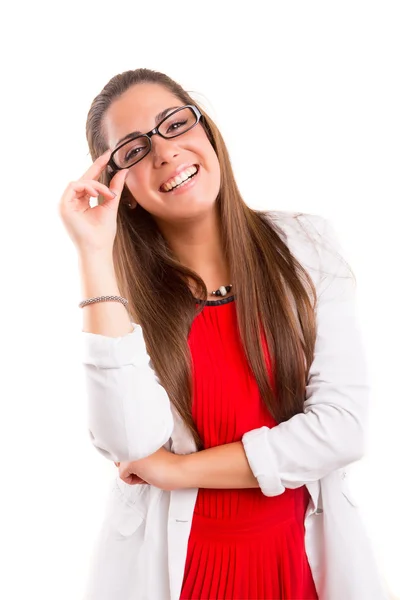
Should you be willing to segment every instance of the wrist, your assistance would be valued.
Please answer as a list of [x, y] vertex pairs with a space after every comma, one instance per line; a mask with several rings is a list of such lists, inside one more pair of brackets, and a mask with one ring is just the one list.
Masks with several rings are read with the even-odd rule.
[[81, 267], [86, 267], [92, 265], [98, 265], [112, 268], [114, 271], [114, 266], [113, 255], [112, 251], [108, 250], [100, 250], [80, 250], [78, 253], [78, 261]]
[[104, 295], [119, 294], [116, 279], [116, 275], [112, 257], [109, 253], [95, 252], [90, 254], [82, 253], [78, 255], [78, 262], [80, 275], [82, 286], [82, 291], [84, 294], [89, 291], [91, 295]]
[[192, 464], [191, 459], [192, 458], [191, 454], [186, 455], [175, 455], [178, 457], [177, 466], [177, 489], [186, 489], [196, 487], [192, 479], [191, 468]]

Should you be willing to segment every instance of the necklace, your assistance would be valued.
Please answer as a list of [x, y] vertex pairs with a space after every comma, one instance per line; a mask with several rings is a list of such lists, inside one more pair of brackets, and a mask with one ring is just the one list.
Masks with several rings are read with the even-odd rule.
[[228, 284], [230, 285], [222, 286], [216, 290], [210, 292], [211, 295], [220, 296], [224, 296], [228, 293], [229, 293], [233, 286], [232, 284]]
[[[209, 292], [208, 291], [208, 295], [219, 296], [225, 296], [229, 293], [233, 286], [233, 284], [228, 284], [230, 285], [222, 286], [216, 290]], [[196, 298], [196, 301], [200, 302], [200, 300]]]

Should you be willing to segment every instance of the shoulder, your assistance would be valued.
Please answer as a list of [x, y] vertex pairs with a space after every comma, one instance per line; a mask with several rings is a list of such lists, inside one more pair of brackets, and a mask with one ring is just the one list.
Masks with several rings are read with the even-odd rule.
[[299, 212], [274, 210], [275, 211], [265, 211], [265, 215], [274, 230], [284, 242], [292, 254], [309, 273], [316, 285], [320, 278], [322, 258], [321, 254], [326, 224], [326, 218], [316, 214]]
[[315, 241], [322, 239], [327, 223], [327, 219], [317, 214], [289, 211], [283, 211], [276, 210], [272, 211], [264, 211], [268, 220], [281, 230], [284, 235], [284, 239], [290, 244], [306, 240]]
[[290, 211], [273, 210], [275, 211], [265, 211], [265, 215], [286, 244], [294, 257], [308, 270], [315, 283], [327, 282], [340, 277], [355, 279], [351, 268], [346, 260], [344, 248], [341, 243], [339, 233], [329, 219], [318, 214]]

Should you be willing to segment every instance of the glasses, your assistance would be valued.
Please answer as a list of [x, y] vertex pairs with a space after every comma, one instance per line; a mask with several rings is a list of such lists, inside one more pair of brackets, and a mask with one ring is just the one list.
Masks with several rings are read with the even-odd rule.
[[117, 171], [123, 169], [129, 168], [144, 158], [151, 151], [152, 145], [151, 137], [156, 134], [160, 135], [163, 139], [169, 139], [177, 137], [185, 133], [197, 125], [203, 115], [195, 105], [187, 105], [177, 109], [170, 113], [152, 130], [147, 133], [132, 137], [116, 148], [111, 155], [108, 164], [112, 171]]

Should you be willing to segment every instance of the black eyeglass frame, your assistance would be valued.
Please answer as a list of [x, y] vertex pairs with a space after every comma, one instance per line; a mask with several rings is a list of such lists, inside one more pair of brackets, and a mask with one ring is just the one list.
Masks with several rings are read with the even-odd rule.
[[[108, 167], [114, 172], [128, 168], [129, 168], [137, 164], [149, 154], [152, 148], [152, 144], [151, 137], [156, 134], [160, 135], [163, 139], [171, 139], [177, 137], [186, 133], [196, 126], [203, 117], [203, 116], [199, 109], [194, 105], [186, 105], [178, 108], [171, 112], [163, 119], [160, 122], [155, 128], [148, 132], [143, 134], [133, 136], [125, 141], [114, 149], [107, 164]], [[145, 155], [141, 157], [138, 161], [134, 162], [128, 167], [118, 167], [112, 157], [124, 146], [141, 137], [145, 137], [149, 139], [149, 148]], [[175, 114], [186, 108], [192, 109], [196, 117], [196, 122], [184, 131], [171, 136], [164, 136], [159, 130], [160, 126], [168, 119]]]

